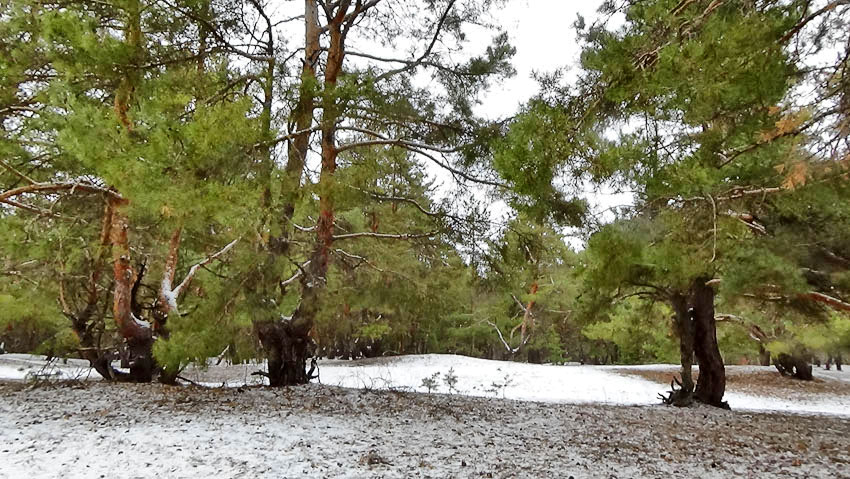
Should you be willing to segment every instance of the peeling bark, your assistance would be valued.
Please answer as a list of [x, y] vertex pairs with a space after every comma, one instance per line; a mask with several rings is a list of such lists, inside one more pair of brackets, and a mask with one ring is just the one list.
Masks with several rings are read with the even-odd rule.
[[119, 330], [128, 347], [130, 371], [129, 380], [137, 382], [150, 382], [153, 377], [155, 366], [152, 350], [154, 339], [152, 330], [149, 324], [136, 316], [131, 307], [132, 301], [132, 291], [136, 276], [131, 265], [128, 235], [129, 224], [126, 214], [120, 210], [127, 203], [126, 202], [113, 204], [113, 212], [110, 231], [110, 239], [112, 250], [114, 284], [113, 297], [113, 315]]

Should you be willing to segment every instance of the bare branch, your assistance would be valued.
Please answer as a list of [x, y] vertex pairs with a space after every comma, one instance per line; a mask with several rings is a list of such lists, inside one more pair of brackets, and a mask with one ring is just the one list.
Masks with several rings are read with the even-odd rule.
[[850, 303], [845, 302], [837, 298], [832, 297], [822, 293], [816, 292], [811, 292], [800, 295], [802, 297], [814, 301], [823, 303], [828, 305], [835, 309], [843, 311], [850, 311]]
[[73, 219], [63, 216], [59, 215], [48, 210], [46, 210], [33, 206], [18, 202], [13, 200], [6, 199], [4, 200], [0, 200], [0, 203], [6, 204], [23, 210], [32, 212], [40, 216], [44, 216], [49, 217], [60, 219], [67, 219], [65, 220]]
[[338, 147], [336, 151], [340, 152], [359, 147], [377, 145], [391, 145], [408, 147], [444, 153], [456, 153], [461, 148], [446, 148], [433, 145], [425, 144], [399, 138], [393, 139], [387, 137], [376, 131], [357, 127], [351, 127], [341, 126], [336, 129], [343, 131], [352, 131], [365, 134], [379, 139], [378, 140], [357, 142]]
[[850, 1], [846, 0], [834, 0], [820, 9], [805, 17], [801, 20], [779, 40], [779, 44], [784, 44], [801, 30], [810, 22], [821, 15], [836, 8], [838, 6], [850, 4]]
[[400, 68], [388, 71], [380, 75], [376, 78], [376, 82], [381, 81], [392, 76], [412, 70], [421, 65], [429, 55], [430, 56], [439, 38], [449, 14], [454, 6], [456, 0], [451, 0], [447, 5], [445, 10], [437, 22], [434, 34], [428, 46], [422, 55], [412, 61], [400, 62], [405, 64]]
[[334, 241], [349, 239], [360, 238], [396, 239], [405, 240], [427, 238], [429, 238], [440, 234], [439, 230], [431, 232], [418, 234], [388, 234], [369, 232], [359, 232], [340, 235], [336, 235], [333, 237]]
[[496, 324], [488, 320], [487, 319], [486, 323], [493, 327], [496, 331], [498, 335], [500, 340], [510, 354], [516, 354], [528, 341], [531, 336], [524, 338], [520, 345], [513, 349], [505, 339], [501, 331]]

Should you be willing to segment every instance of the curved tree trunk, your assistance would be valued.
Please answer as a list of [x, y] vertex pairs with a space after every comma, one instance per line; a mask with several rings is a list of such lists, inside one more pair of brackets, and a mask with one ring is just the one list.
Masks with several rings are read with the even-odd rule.
[[726, 378], [724, 365], [717, 342], [714, 303], [715, 292], [711, 286], [706, 285], [708, 278], [697, 278], [692, 287], [692, 309], [694, 340], [694, 351], [699, 364], [699, 376], [695, 391], [695, 398], [700, 402], [714, 406], [728, 408], [728, 404], [722, 400], [725, 393]]
[[681, 407], [690, 405], [693, 401], [694, 383], [692, 373], [694, 350], [694, 336], [693, 323], [689, 314], [688, 299], [685, 295], [675, 293], [670, 299], [671, 305], [674, 311], [673, 322], [674, 330], [679, 339], [681, 371], [681, 380], [679, 390], [674, 387], [675, 378], [671, 385], [671, 390], [667, 396], [660, 395], [664, 403]]
[[[153, 378], [155, 366], [152, 350], [154, 339], [150, 324], [138, 318], [132, 309], [133, 301], [133, 288], [136, 276], [131, 265], [128, 235], [129, 220], [122, 208], [130, 202], [126, 199], [118, 199], [110, 197], [112, 212], [109, 239], [112, 250], [114, 287], [113, 292], [113, 315], [119, 331], [128, 346], [130, 369], [129, 375], [122, 375], [121, 379], [138, 382], [150, 382]], [[126, 7], [125, 42], [130, 51], [129, 64], [124, 70], [121, 81], [115, 93], [114, 108], [118, 121], [128, 135], [132, 135], [134, 130], [133, 120], [129, 115], [130, 105], [137, 85], [141, 79], [140, 70], [143, 53], [143, 33], [141, 25], [142, 6], [140, 0], [131, 0]]]
[[791, 377], [802, 380], [813, 380], [812, 365], [803, 355], [780, 354], [776, 359], [775, 366], [782, 375]]

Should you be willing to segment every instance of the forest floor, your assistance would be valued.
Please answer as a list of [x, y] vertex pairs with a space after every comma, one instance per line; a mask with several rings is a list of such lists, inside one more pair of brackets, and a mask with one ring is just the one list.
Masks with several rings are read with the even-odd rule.
[[[569, 404], [409, 392], [400, 386], [380, 391], [375, 380], [358, 389], [327, 385], [333, 378], [343, 382], [356, 370], [357, 381], [366, 381], [369, 366], [390, 367], [395, 361], [324, 363], [325, 383], [278, 390], [258, 386], [217, 387], [111, 384], [85, 379], [73, 361], [64, 366], [62, 377], [46, 381], [0, 381], [0, 478], [197, 477], [326, 477], [373, 478], [386, 477], [511, 477], [607, 478], [646, 477], [850, 477], [850, 423], [843, 408], [830, 415], [727, 410], [704, 407], [678, 408], [657, 405]], [[390, 381], [385, 375], [394, 372], [397, 383], [434, 369], [443, 373], [447, 364], [458, 377], [457, 387], [473, 392], [467, 369], [472, 364], [485, 377], [487, 363], [437, 356], [397, 360], [407, 367], [381, 370], [381, 386]], [[232, 384], [243, 369], [231, 366], [188, 372], [198, 378]], [[22, 357], [0, 356], [0, 376], [22, 372]], [[659, 390], [661, 384], [604, 370], [610, 380], [639, 381]], [[837, 390], [821, 394], [842, 400], [847, 397], [840, 382]], [[513, 364], [498, 363], [499, 373], [516, 374]], [[572, 371], [596, 371], [597, 367], [551, 366]], [[646, 366], [643, 371], [665, 371], [668, 366]], [[509, 397], [517, 391], [503, 387], [496, 391]], [[835, 373], [821, 381], [846, 381]], [[638, 367], [621, 368], [629, 375]], [[558, 393], [559, 384], [549, 384]]]

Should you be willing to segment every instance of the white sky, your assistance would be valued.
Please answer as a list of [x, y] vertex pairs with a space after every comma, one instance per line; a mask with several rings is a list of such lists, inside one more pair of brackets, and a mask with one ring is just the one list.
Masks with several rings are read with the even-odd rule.
[[[493, 14], [498, 23], [508, 32], [511, 44], [517, 49], [513, 64], [517, 72], [516, 76], [507, 80], [504, 84], [493, 89], [478, 112], [494, 118], [509, 116], [516, 112], [521, 105], [538, 91], [537, 85], [532, 76], [533, 71], [550, 72], [563, 67], [577, 65], [579, 50], [573, 25], [578, 13], [588, 19], [595, 18], [600, 1], [540, 0], [515, 0]], [[473, 32], [473, 42], [486, 46], [489, 39], [480, 34], [477, 39]]]

